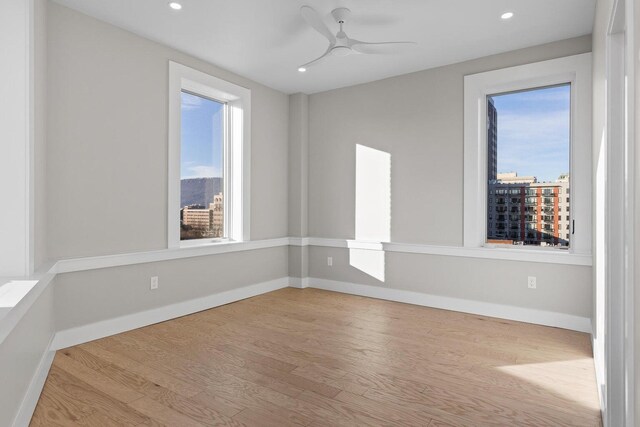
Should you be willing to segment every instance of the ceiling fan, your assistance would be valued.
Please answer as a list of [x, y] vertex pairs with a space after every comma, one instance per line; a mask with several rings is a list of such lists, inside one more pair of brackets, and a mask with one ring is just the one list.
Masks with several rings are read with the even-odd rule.
[[309, 67], [329, 55], [338, 56], [346, 56], [352, 54], [368, 54], [383, 53], [382, 47], [391, 45], [414, 44], [416, 42], [406, 41], [374, 42], [367, 42], [349, 38], [342, 28], [350, 14], [350, 10], [346, 8], [336, 8], [331, 13], [333, 17], [339, 25], [339, 31], [334, 35], [325, 24], [316, 10], [309, 6], [302, 6], [300, 10], [303, 18], [308, 24], [329, 41], [329, 45], [326, 51], [319, 57], [300, 66], [297, 70], [304, 72]]

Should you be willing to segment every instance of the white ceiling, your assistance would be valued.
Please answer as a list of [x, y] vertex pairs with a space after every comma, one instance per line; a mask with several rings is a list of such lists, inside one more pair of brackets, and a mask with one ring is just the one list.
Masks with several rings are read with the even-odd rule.
[[[591, 33], [596, 0], [177, 0], [184, 6], [180, 12], [168, 8], [168, 0], [55, 0], [59, 3], [187, 53], [286, 93], [304, 92], [311, 93], [347, 86], [498, 53]], [[299, 13], [300, 6], [307, 4], [322, 14], [331, 31], [337, 31], [337, 25], [329, 14], [335, 7], [347, 7], [352, 10], [351, 21], [344, 27], [349, 37], [367, 41], [414, 40], [418, 45], [404, 48], [398, 53], [382, 55], [352, 55], [345, 57], [329, 57], [302, 74], [297, 71], [298, 66], [319, 56], [326, 50], [328, 42], [305, 23]], [[500, 14], [512, 10], [516, 15], [509, 21], [500, 20]]]

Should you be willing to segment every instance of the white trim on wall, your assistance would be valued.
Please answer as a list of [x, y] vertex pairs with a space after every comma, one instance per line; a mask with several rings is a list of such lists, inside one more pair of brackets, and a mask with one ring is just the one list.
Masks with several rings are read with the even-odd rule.
[[492, 303], [441, 296], [411, 291], [337, 281], [314, 278], [309, 278], [309, 287], [350, 294], [435, 308], [474, 314], [535, 324], [556, 327], [588, 333], [591, 333], [591, 322], [589, 318], [560, 313]]
[[210, 243], [198, 246], [132, 253], [59, 260], [54, 267], [56, 273], [66, 273], [80, 271], [186, 258], [285, 246], [295, 246], [299, 247], [312, 246], [359, 249], [374, 249], [389, 252], [422, 254], [517, 261], [572, 265], [591, 266], [592, 260], [591, 255], [583, 254], [573, 254], [566, 252], [559, 253], [543, 249], [535, 250], [504, 249], [498, 248], [470, 248], [451, 246], [442, 246], [385, 242], [384, 243], [360, 241], [348, 239], [334, 239], [311, 237], [284, 237], [279, 238], [242, 242]]
[[[164, 261], [236, 252], [291, 246], [303, 247], [310, 246], [383, 250], [388, 252], [426, 254], [433, 255], [521, 261], [590, 266], [592, 257], [586, 255], [568, 254], [541, 254], [532, 259], [531, 253], [521, 253], [516, 250], [506, 250], [500, 251], [477, 248], [446, 247], [440, 246], [393, 243], [363, 242], [346, 239], [331, 239], [307, 237], [284, 237], [254, 241], [219, 244], [212, 244], [188, 248], [168, 249], [144, 252], [61, 260], [54, 264], [50, 265], [46, 273], [27, 277], [19, 280], [37, 280], [38, 282], [0, 321], [0, 343], [4, 340], [27, 312], [42, 292], [53, 280], [57, 274], [77, 272], [97, 269]], [[289, 284], [294, 287], [303, 288], [310, 287], [310, 277], [289, 278]], [[492, 315], [486, 311], [485, 315]]]
[[[501, 250], [478, 248], [469, 248], [393, 243], [363, 242], [346, 239], [330, 239], [310, 237], [284, 237], [254, 241], [219, 244], [214, 243], [190, 248], [167, 249], [155, 251], [61, 260], [50, 266], [46, 273], [27, 277], [19, 280], [38, 280], [37, 284], [7, 314], [0, 322], [0, 343], [11, 332], [41, 293], [53, 280], [57, 274], [67, 273], [114, 267], [172, 260], [227, 253], [290, 246], [317, 246], [321, 247], [377, 249], [389, 252], [410, 253], [490, 259], [501, 259], [511, 261], [521, 261], [590, 266], [592, 256], [572, 254], [541, 254], [533, 259], [530, 252], [522, 253], [516, 250]], [[289, 278], [289, 284], [295, 287], [303, 288], [311, 286], [312, 279], [305, 277], [303, 278]], [[485, 315], [492, 315], [486, 311]]]
[[80, 258], [61, 260], [54, 265], [55, 273], [64, 273], [144, 263], [236, 252], [285, 246], [295, 246], [299, 247], [312, 246], [359, 249], [369, 249], [382, 250], [387, 252], [410, 253], [476, 258], [572, 265], [592, 266], [592, 255], [582, 254], [573, 254], [566, 252], [559, 253], [543, 249], [533, 250], [506, 249], [496, 248], [470, 248], [451, 246], [442, 246], [386, 242], [382, 243], [361, 241], [346, 239], [307, 237], [303, 238], [295, 237], [283, 237], [279, 238], [241, 242], [210, 243], [198, 246], [132, 253]]
[[292, 240], [291, 246], [313, 246], [358, 249], [380, 250], [388, 252], [423, 254], [460, 257], [504, 260], [556, 264], [591, 266], [592, 258], [590, 254], [578, 254], [567, 252], [559, 252], [555, 250], [541, 248], [537, 249], [503, 248], [444, 246], [390, 242], [370, 242], [345, 239], [332, 239], [310, 237], [299, 240]]
[[[49, 266], [47, 273], [26, 277], [19, 280], [38, 280], [37, 284], [0, 321], [0, 343], [10, 333], [40, 294], [52, 281], [57, 274], [67, 273], [114, 267], [172, 260], [227, 253], [290, 246], [304, 247], [311, 246], [343, 248], [370, 249], [374, 246], [388, 252], [426, 254], [433, 255], [506, 260], [589, 266], [591, 265], [591, 256], [574, 254], [541, 254], [532, 258], [531, 252], [522, 253], [516, 250], [502, 250], [479, 248], [469, 248], [393, 243], [362, 242], [346, 239], [330, 239], [310, 237], [284, 237], [278, 238], [244, 242], [236, 242], [221, 244], [214, 243], [190, 248], [167, 249], [163, 250], [61, 260]], [[296, 287], [309, 287], [310, 278], [292, 278], [292, 284]]]
[[61, 260], [55, 265], [56, 273], [64, 273], [136, 264], [171, 260], [227, 253], [270, 248], [285, 246], [289, 246], [289, 237], [239, 242], [210, 243], [191, 247], [176, 248], [153, 251], [121, 254]]

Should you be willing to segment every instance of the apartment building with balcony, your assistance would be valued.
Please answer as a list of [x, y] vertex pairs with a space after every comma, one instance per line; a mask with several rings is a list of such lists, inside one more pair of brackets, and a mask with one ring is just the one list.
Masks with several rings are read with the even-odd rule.
[[554, 182], [538, 182], [534, 176], [519, 176], [514, 172], [497, 174], [497, 179], [489, 181], [488, 187], [487, 242], [495, 244], [513, 244], [547, 246], [553, 246], [563, 248], [569, 248], [571, 229], [569, 174], [563, 174]]

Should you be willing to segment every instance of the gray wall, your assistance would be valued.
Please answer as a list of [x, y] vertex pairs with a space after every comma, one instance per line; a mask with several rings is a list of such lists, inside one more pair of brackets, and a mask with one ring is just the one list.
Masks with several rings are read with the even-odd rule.
[[573, 39], [396, 77], [375, 82], [311, 95], [309, 101], [309, 235], [317, 237], [338, 238], [353, 238], [355, 231], [354, 217], [355, 145], [360, 144], [391, 153], [391, 240], [396, 242], [441, 245], [462, 245], [463, 161], [463, 79], [464, 75], [591, 51], [591, 36]]
[[48, 350], [49, 343], [55, 331], [53, 311], [53, 295], [55, 283], [52, 282], [42, 293], [29, 309], [9, 335], [0, 344], [0, 405], [0, 426], [10, 426], [19, 408], [43, 356]]
[[286, 236], [288, 232], [288, 96], [184, 54], [51, 2], [48, 17], [48, 124], [47, 205], [48, 255], [55, 259], [166, 249], [168, 70], [168, 61], [172, 60], [251, 89], [252, 97], [251, 236], [253, 240]]
[[[153, 263], [149, 263], [63, 274], [56, 277], [55, 303], [56, 325], [58, 331], [173, 304], [287, 276], [288, 247], [273, 248], [190, 258]], [[159, 276], [159, 288], [153, 291], [149, 291], [149, 280], [151, 276]]]
[[[310, 247], [309, 251], [311, 286], [316, 278], [405, 290], [435, 295], [562, 313], [589, 318], [591, 314], [591, 269], [587, 267], [474, 258], [389, 252], [384, 255], [385, 278], [383, 282], [353, 266], [350, 250], [324, 247]], [[537, 289], [533, 291], [527, 288], [527, 276], [537, 276]], [[333, 266], [327, 266], [327, 256], [333, 257]]]
[[[463, 238], [463, 79], [465, 75], [591, 51], [591, 36], [557, 42], [351, 87], [311, 95], [309, 101], [309, 236], [354, 239], [355, 232], [355, 145], [360, 144], [389, 153], [391, 157], [391, 242], [461, 246]], [[393, 253], [386, 253], [387, 275], [383, 283], [349, 265], [347, 250], [315, 247], [310, 249], [310, 277], [320, 278], [406, 289], [439, 295], [472, 299], [567, 313], [590, 317], [592, 295], [591, 268], [533, 263]], [[538, 290], [527, 289], [527, 275], [538, 276]], [[326, 256], [334, 256], [334, 267], [327, 267]]]
[[[251, 190], [251, 239], [255, 240], [288, 236], [288, 96], [161, 45], [56, 4], [49, 3], [47, 28], [48, 40], [48, 81], [47, 200], [48, 255], [55, 259], [166, 249], [168, 61], [172, 60], [251, 89], [252, 93]], [[55, 310], [58, 331], [73, 327], [288, 276], [288, 247], [281, 247], [66, 274], [57, 277]], [[149, 292], [149, 278], [158, 275], [160, 286], [157, 291]]]
[[[308, 101], [309, 97], [305, 94], [299, 93], [289, 96], [289, 199], [288, 203], [289, 211], [289, 236], [296, 237], [308, 237], [308, 156], [309, 133], [308, 128], [309, 122]], [[299, 278], [308, 277], [308, 248], [292, 246], [289, 249], [289, 276]]]
[[[354, 238], [355, 144], [361, 144], [391, 153], [391, 241], [437, 245], [462, 245], [462, 215], [463, 75], [590, 51], [590, 36], [569, 40], [309, 96], [308, 163], [309, 186], [305, 194], [305, 96], [292, 96], [291, 112], [287, 96], [163, 46], [52, 3], [49, 8], [48, 37], [48, 154], [47, 174], [49, 254], [53, 259], [159, 249], [166, 247], [167, 61], [174, 60], [252, 88], [252, 239], [306, 234], [304, 201], [309, 194], [308, 234], [315, 237]], [[350, 266], [343, 249], [313, 248], [308, 253], [292, 248], [261, 251], [272, 255], [264, 257], [238, 253], [158, 264], [155, 268], [124, 267], [60, 276], [58, 288], [63, 301], [56, 312], [64, 313], [67, 299], [80, 306], [99, 295], [126, 302], [119, 308], [91, 303], [85, 313], [67, 313], [60, 329], [227, 289], [231, 286], [269, 280], [276, 274], [304, 277], [308, 266], [313, 277], [373, 284], [589, 316], [591, 308], [590, 268], [424, 255], [386, 254], [387, 276], [383, 283]], [[166, 292], [152, 300], [143, 295], [152, 269], [158, 269], [161, 283], [167, 283]], [[456, 278], [452, 271], [474, 271], [492, 282], [480, 288], [464, 276]], [[539, 290], [534, 293], [525, 288], [528, 273], [539, 276]], [[236, 263], [265, 274], [251, 274], [227, 267]], [[329, 253], [337, 260], [333, 268], [325, 268]], [[301, 158], [302, 166], [292, 168], [290, 156]]]

